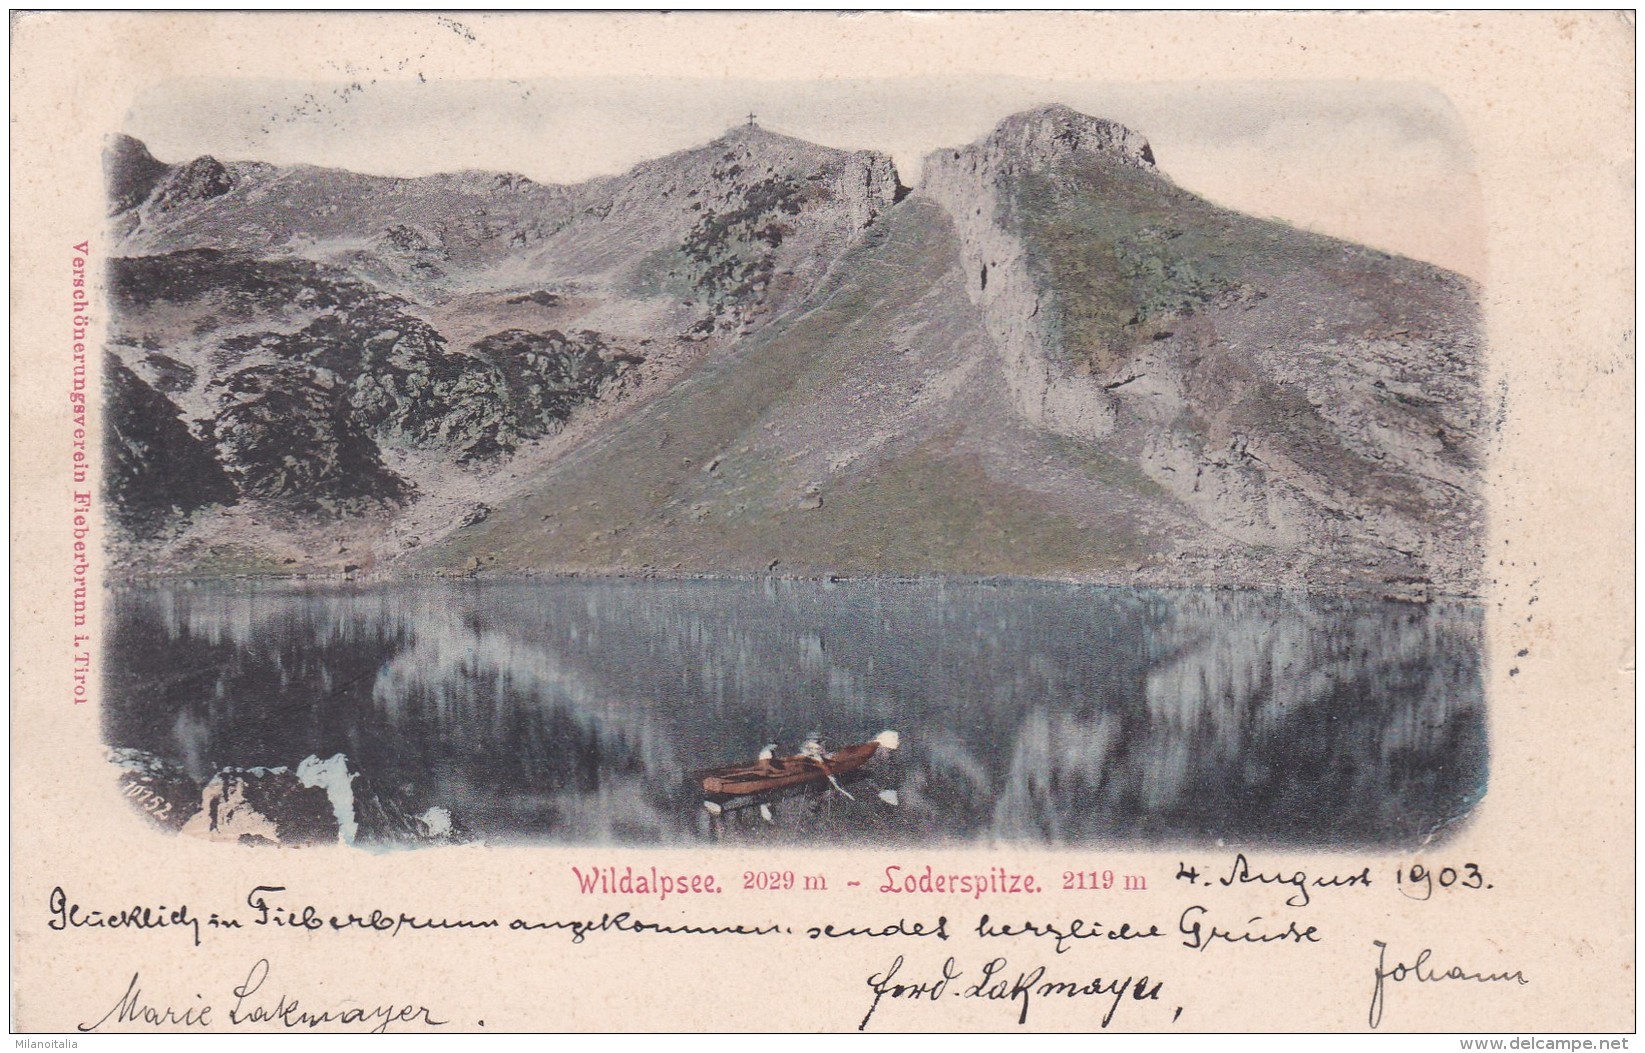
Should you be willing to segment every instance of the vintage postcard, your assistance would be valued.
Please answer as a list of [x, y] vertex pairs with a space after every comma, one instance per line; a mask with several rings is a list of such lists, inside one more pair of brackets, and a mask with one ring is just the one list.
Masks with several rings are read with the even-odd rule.
[[12, 19], [12, 1029], [38, 1036], [209, 1032], [824, 1031], [1348, 1032], [1620, 1037], [1634, 1031], [1634, 26], [1631, 14], [13, 14]]

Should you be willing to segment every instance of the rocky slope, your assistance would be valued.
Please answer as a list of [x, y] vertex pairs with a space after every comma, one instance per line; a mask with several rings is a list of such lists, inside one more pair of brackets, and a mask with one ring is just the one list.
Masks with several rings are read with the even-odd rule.
[[1467, 281], [1436, 268], [1222, 210], [1172, 184], [1156, 171], [1148, 144], [1129, 130], [1055, 106], [1008, 119], [984, 142], [929, 158], [921, 189], [956, 219], [970, 300], [983, 311], [1019, 414], [1041, 427], [1102, 448], [1131, 464], [1209, 529], [1249, 548], [1276, 552], [1307, 581], [1353, 578], [1415, 583], [1429, 578], [1467, 587], [1481, 558], [1482, 508], [1477, 491], [1481, 430], [1479, 313]]
[[[521, 176], [472, 173], [407, 180], [204, 158], [162, 166], [135, 139], [114, 139], [106, 157], [118, 248], [109, 276], [116, 364], [154, 395], [138, 400], [113, 371], [107, 389], [111, 416], [141, 419], [150, 430], [186, 420], [187, 440], [208, 451], [234, 486], [215, 515], [188, 515], [201, 507], [179, 479], [110, 477], [110, 500], [125, 525], [116, 556], [130, 567], [335, 571], [393, 558], [464, 521], [483, 519], [500, 466], [524, 447], [556, 435], [581, 415], [596, 423], [662, 388], [692, 363], [753, 332], [808, 292], [850, 241], [904, 193], [887, 158], [830, 150], [745, 126], [701, 148], [642, 165], [626, 175], [569, 187], [545, 187]], [[146, 513], [151, 504], [181, 513], [169, 518]]]
[[211, 461], [187, 487], [160, 469], [110, 478], [128, 565], [183, 571], [271, 570], [471, 573], [495, 570], [1019, 574], [1114, 581], [1473, 591], [1480, 556], [1478, 314], [1472, 288], [1449, 272], [1220, 209], [1171, 183], [1138, 133], [1055, 106], [1011, 117], [980, 143], [932, 155], [912, 197], [885, 156], [829, 150], [750, 127], [614, 177], [563, 188], [478, 172], [409, 180], [208, 159], [163, 166], [132, 140], [115, 141], [108, 161], [121, 258], [115, 262], [110, 416], [166, 438], [149, 444]]

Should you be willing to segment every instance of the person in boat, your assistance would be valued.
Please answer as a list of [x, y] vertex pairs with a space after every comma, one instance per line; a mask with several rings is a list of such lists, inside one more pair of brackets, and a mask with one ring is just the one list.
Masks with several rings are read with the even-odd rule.
[[820, 731], [812, 731], [807, 736], [806, 740], [800, 745], [798, 755], [805, 760], [816, 765], [826, 773], [833, 774], [827, 762], [833, 755], [827, 748], [827, 744]]
[[758, 756], [756, 764], [757, 770], [763, 774], [775, 774], [781, 770], [782, 765], [776, 758], [776, 752], [779, 747], [776, 743], [771, 743], [763, 747]]
[[836, 778], [833, 765], [829, 763], [834, 756], [821, 733], [813, 730], [799, 748], [799, 753], [802, 763], [815, 764], [826, 777], [830, 785], [848, 799], [856, 800]]

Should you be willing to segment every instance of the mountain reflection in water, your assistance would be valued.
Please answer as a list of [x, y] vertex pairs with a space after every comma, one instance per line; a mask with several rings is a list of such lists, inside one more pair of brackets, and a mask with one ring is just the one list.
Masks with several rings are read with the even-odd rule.
[[[543, 583], [450, 583], [307, 591], [275, 586], [124, 589], [112, 594], [104, 734], [110, 745], [143, 749], [182, 765], [201, 782], [223, 766], [278, 766], [337, 753], [415, 810], [441, 805], [485, 841], [672, 843], [714, 836], [888, 843], [1154, 843], [1170, 841], [1312, 845], [1413, 844], [1466, 814], [1485, 790], [1486, 764], [1479, 608], [1263, 593], [1117, 589], [1032, 583], [578, 580]], [[766, 742], [793, 744], [815, 727], [840, 744], [896, 728], [904, 748], [876, 762], [875, 784], [898, 789], [900, 807], [818, 793], [781, 806], [781, 824], [709, 822], [687, 777], [695, 769], [749, 759]]]

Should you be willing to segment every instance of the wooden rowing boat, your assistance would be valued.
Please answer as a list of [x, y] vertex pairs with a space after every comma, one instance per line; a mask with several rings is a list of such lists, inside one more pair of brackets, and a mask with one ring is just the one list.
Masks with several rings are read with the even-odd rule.
[[727, 797], [738, 797], [772, 792], [824, 780], [854, 771], [864, 765], [881, 749], [897, 749], [896, 732], [884, 732], [874, 740], [842, 747], [821, 762], [799, 755], [710, 769], [695, 773], [706, 793]]

